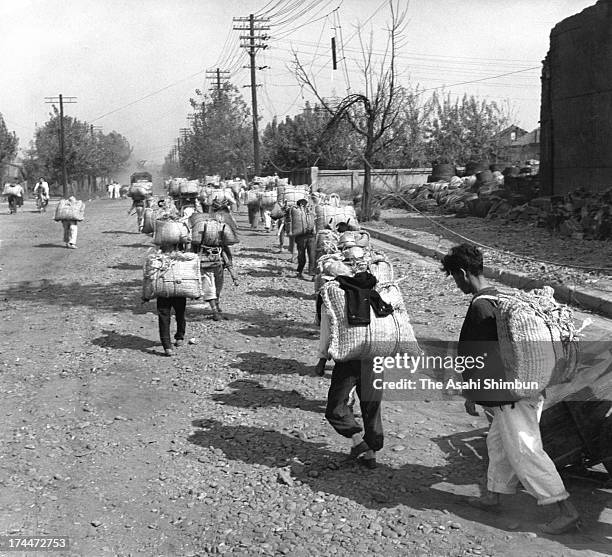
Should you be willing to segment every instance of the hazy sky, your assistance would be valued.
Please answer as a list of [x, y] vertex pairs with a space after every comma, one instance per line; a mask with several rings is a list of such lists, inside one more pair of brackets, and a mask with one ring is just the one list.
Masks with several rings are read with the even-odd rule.
[[[36, 126], [46, 122], [51, 106], [44, 103], [44, 96], [76, 96], [77, 104], [66, 105], [64, 113], [102, 127], [105, 132], [116, 130], [127, 137], [139, 158], [159, 163], [172, 147], [180, 129], [188, 126], [189, 102], [196, 88], [206, 89], [213, 84], [206, 80], [206, 70], [216, 67], [232, 70], [231, 80], [250, 102], [249, 71], [241, 67], [249, 61], [244, 50], [239, 48], [239, 31], [232, 30], [232, 18], [267, 12], [270, 17], [270, 49], [258, 52], [257, 65], [271, 67], [258, 73], [261, 127], [276, 113], [280, 118], [297, 113], [310, 94], [300, 89], [288, 65], [293, 47], [304, 64], [312, 69], [324, 94], [346, 95], [348, 77], [353, 91], [357, 89], [360, 46], [356, 23], [365, 24], [365, 39], [372, 32], [375, 51], [384, 48], [385, 23], [390, 18], [387, 0], [0, 0], [0, 109], [10, 130], [16, 130], [22, 148], [27, 148]], [[444, 86], [453, 94], [467, 93], [510, 104], [517, 124], [530, 131], [539, 124], [540, 64], [548, 50], [550, 29], [559, 21], [596, 3], [590, 0], [404, 0], [401, 5], [408, 7], [408, 20], [398, 61], [403, 82], [429, 89]], [[344, 50], [338, 71], [331, 71], [330, 38], [335, 34]]]

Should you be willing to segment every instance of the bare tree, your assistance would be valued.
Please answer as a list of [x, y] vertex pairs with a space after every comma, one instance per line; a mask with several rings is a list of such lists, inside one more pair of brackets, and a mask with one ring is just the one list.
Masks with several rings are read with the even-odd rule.
[[319, 93], [314, 76], [305, 68], [294, 51], [294, 61], [295, 71], [298, 81], [315, 95], [320, 103], [332, 116], [328, 127], [334, 126], [343, 119], [347, 120], [355, 131], [363, 138], [363, 149], [360, 155], [364, 163], [364, 180], [361, 204], [361, 220], [366, 221], [370, 220], [372, 213], [372, 191], [371, 172], [376, 153], [387, 148], [398, 139], [397, 134], [393, 133], [394, 127], [402, 111], [402, 88], [397, 79], [396, 54], [399, 47], [398, 41], [404, 31], [408, 6], [400, 10], [400, 0], [389, 0], [391, 20], [387, 30], [387, 41], [383, 56], [377, 64], [374, 54], [372, 33], [368, 42], [364, 42], [362, 30], [358, 30], [362, 54], [362, 61], [359, 69], [363, 79], [363, 92], [350, 94], [343, 98], [335, 108]]

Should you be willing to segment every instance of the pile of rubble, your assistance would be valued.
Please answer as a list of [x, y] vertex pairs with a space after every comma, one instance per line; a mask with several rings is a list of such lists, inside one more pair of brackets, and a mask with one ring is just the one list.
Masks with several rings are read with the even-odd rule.
[[500, 219], [513, 222], [532, 222], [562, 236], [578, 239], [591, 239], [604, 240], [612, 238], [612, 188], [602, 192], [590, 192], [581, 188], [565, 196], [539, 197], [539, 178], [535, 176], [506, 177], [504, 181], [482, 183], [474, 180], [473, 176], [459, 178], [455, 176], [448, 181], [440, 181], [405, 188], [396, 193], [379, 193], [376, 197], [377, 204], [385, 208], [414, 208], [419, 211], [440, 214], [452, 214], [490, 219]]

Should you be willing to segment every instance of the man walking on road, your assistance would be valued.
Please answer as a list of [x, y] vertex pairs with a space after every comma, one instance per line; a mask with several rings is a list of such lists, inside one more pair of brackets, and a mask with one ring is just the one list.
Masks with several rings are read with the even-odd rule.
[[[316, 251], [315, 234], [314, 228], [303, 231], [305, 232], [295, 236], [295, 244], [297, 247], [297, 262], [298, 262], [296, 278], [304, 279], [303, 272], [306, 263], [306, 259], [308, 256], [308, 274], [314, 277], [316, 260]], [[304, 211], [308, 211], [309, 209], [307, 200], [302, 199], [297, 202], [297, 207]]]
[[[546, 534], [562, 534], [575, 528], [579, 521], [578, 512], [568, 499], [569, 495], [554, 464], [543, 448], [539, 424], [544, 398], [538, 394], [529, 398], [519, 398], [511, 391], [475, 389], [464, 391], [466, 411], [471, 415], [477, 415], [475, 404], [492, 409], [493, 418], [487, 437], [489, 463], [486, 496], [469, 500], [471, 505], [482, 510], [495, 511], [499, 509], [502, 494], [514, 494], [519, 483], [536, 499], [539, 505], [557, 505], [560, 513], [556, 518], [540, 527]], [[463, 381], [482, 379], [505, 379], [504, 366], [499, 346], [494, 298], [498, 291], [488, 286], [483, 275], [483, 255], [477, 247], [467, 244], [462, 244], [453, 248], [442, 260], [442, 269], [455, 280], [456, 284], [463, 293], [473, 295], [459, 336], [458, 355], [476, 357], [486, 355], [486, 365], [481, 369], [473, 369], [463, 373]]]

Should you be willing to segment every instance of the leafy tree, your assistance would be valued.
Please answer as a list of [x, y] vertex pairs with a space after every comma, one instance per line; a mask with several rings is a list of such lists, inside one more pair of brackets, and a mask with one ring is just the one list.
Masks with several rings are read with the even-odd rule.
[[462, 165], [471, 160], [489, 161], [497, 150], [497, 136], [508, 124], [508, 117], [504, 110], [494, 102], [480, 101], [473, 96], [464, 95], [461, 99], [452, 99], [450, 93], [444, 96], [433, 93], [431, 103], [432, 113], [427, 126], [427, 153], [430, 160], [435, 163], [450, 163]]
[[[114, 131], [107, 134], [96, 132], [92, 134], [88, 124], [72, 117], [64, 116], [64, 152], [68, 177], [77, 180], [81, 187], [87, 181], [90, 185], [96, 176], [108, 176], [125, 168], [131, 156], [132, 150], [126, 138]], [[62, 183], [62, 163], [60, 151], [59, 136], [60, 123], [58, 109], [54, 107], [49, 119], [42, 127], [36, 130], [34, 141], [25, 161], [25, 166], [30, 176], [44, 176], [53, 182]]]
[[216, 91], [211, 95], [203, 95], [200, 90], [196, 90], [197, 99], [190, 99], [191, 106], [196, 110], [190, 134], [185, 137], [181, 148], [180, 167], [182, 171], [192, 177], [199, 177], [209, 174], [222, 174], [225, 178], [246, 172], [246, 167], [253, 162], [252, 145], [252, 133], [250, 112], [238, 89], [230, 83], [226, 83], [220, 91]]
[[346, 122], [343, 122], [329, 134], [324, 133], [330, 121], [330, 116], [324, 108], [317, 106], [313, 107], [307, 102], [303, 112], [293, 117], [287, 116], [284, 122], [278, 123], [275, 117], [265, 128], [262, 138], [262, 145], [265, 157], [264, 169], [271, 172], [278, 170], [288, 170], [313, 166], [318, 166], [322, 168], [345, 168], [355, 161], [356, 156], [354, 143], [358, 140], [355, 133]]
[[8, 130], [2, 114], [0, 112], [0, 173], [1, 175], [5, 165], [9, 162], [13, 160], [17, 152], [18, 143], [18, 139], [14, 131], [10, 133]]

